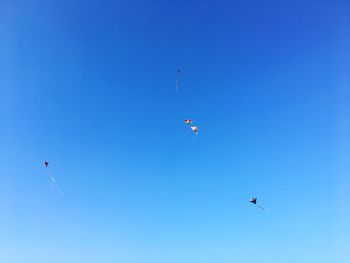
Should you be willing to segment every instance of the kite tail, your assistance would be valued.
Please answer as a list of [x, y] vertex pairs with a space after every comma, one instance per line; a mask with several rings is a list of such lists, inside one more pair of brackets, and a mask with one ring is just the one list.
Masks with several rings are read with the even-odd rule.
[[175, 92], [178, 92], [179, 88], [180, 78], [180, 72], [182, 72], [178, 69], [177, 68], [176, 77], [176, 87]]
[[49, 170], [48, 168], [47, 171], [47, 172], [50, 179], [55, 185], [56, 183], [56, 181], [54, 177], [52, 176], [50, 171]]
[[49, 169], [47, 167], [47, 172], [50, 179], [53, 187], [55, 191], [56, 191], [62, 195], [64, 195], [63, 193], [58, 186], [55, 179], [52, 175]]
[[193, 136], [190, 142], [191, 143], [193, 143], [195, 140], [197, 136]]
[[265, 210], [265, 208], [259, 205], [256, 206], [263, 210]]

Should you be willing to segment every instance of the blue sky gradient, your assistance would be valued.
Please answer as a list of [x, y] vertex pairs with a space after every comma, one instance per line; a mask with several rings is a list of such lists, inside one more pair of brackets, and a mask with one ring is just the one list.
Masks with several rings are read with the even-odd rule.
[[[350, 3], [346, 1], [256, 1], [154, 1], [38, 0], [34, 1], [0, 0], [0, 261], [15, 263], [115, 263], [178, 263], [241, 262], [291, 263], [300, 262], [335, 263], [350, 262], [350, 197]], [[64, 193], [63, 197], [54, 192], [42, 163], [45, 159], [50, 162], [51, 171]], [[182, 120], [192, 118], [201, 129], [196, 139]], [[262, 212], [247, 201], [254, 195], [270, 211]], [[176, 68], [182, 68], [179, 91], [175, 93]]]

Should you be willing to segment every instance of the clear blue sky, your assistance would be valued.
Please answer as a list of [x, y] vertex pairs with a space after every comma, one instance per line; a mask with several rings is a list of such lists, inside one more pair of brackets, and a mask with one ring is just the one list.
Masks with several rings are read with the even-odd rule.
[[[156, 1], [38, 0], [32, 1], [0, 0], [0, 261], [11, 263], [213, 263], [282, 263], [308, 262], [327, 263], [350, 262], [350, 178], [350, 5], [348, 1], [321, 0], [309, 1], [254, 0], [246, 1]], [[48, 159], [53, 174], [64, 193], [63, 197], [53, 191], [42, 163]], [[197, 138], [192, 142], [192, 134], [182, 121], [187, 118], [194, 119], [201, 129]], [[247, 202], [253, 195], [270, 211], [264, 212]], [[174, 93], [176, 68], [182, 68], [179, 93]]]

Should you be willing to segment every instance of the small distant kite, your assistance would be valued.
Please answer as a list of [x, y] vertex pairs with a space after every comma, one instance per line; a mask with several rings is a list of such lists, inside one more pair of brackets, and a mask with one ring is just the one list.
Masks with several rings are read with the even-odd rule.
[[47, 171], [47, 173], [52, 185], [55, 190], [56, 191], [62, 195], [63, 195], [63, 193], [58, 187], [55, 179], [52, 175], [50, 171], [48, 166], [49, 164], [50, 163], [46, 161], [45, 160], [44, 165]]
[[252, 198], [248, 201], [255, 205], [261, 209], [265, 210], [266, 209], [261, 206], [257, 204], [257, 198]]
[[179, 88], [180, 77], [181, 71], [180, 69], [177, 69], [176, 74], [176, 85], [175, 92], [178, 92]]
[[193, 133], [194, 131], [197, 136], [198, 134], [199, 128], [196, 126], [191, 126], [191, 128], [193, 131]]
[[189, 119], [186, 119], [185, 122], [188, 126], [189, 124], [191, 129], [194, 133], [195, 132], [196, 135], [198, 135], [199, 130], [198, 126], [191, 125], [193, 124], [193, 121]]

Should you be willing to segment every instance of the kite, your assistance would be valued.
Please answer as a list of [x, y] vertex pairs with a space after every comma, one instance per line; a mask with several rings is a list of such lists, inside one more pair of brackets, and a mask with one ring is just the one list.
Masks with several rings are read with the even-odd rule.
[[196, 126], [192, 125], [193, 121], [189, 119], [187, 119], [183, 121], [188, 125], [190, 125], [191, 130], [194, 132], [195, 132], [196, 135], [198, 135], [199, 128], [197, 127], [199, 126]]
[[176, 85], [175, 92], [178, 92], [179, 88], [180, 75], [181, 71], [179, 68], [176, 72]]
[[45, 161], [44, 164], [47, 171], [48, 176], [54, 189], [59, 193], [62, 195], [63, 195], [63, 193], [58, 187], [55, 179], [52, 175], [48, 167], [49, 163], [50, 162]]
[[196, 133], [194, 134], [198, 135], [199, 128], [196, 126], [191, 126], [191, 129]]
[[257, 198], [252, 198], [248, 201], [255, 205], [261, 209], [266, 210], [264, 208], [257, 204]]

